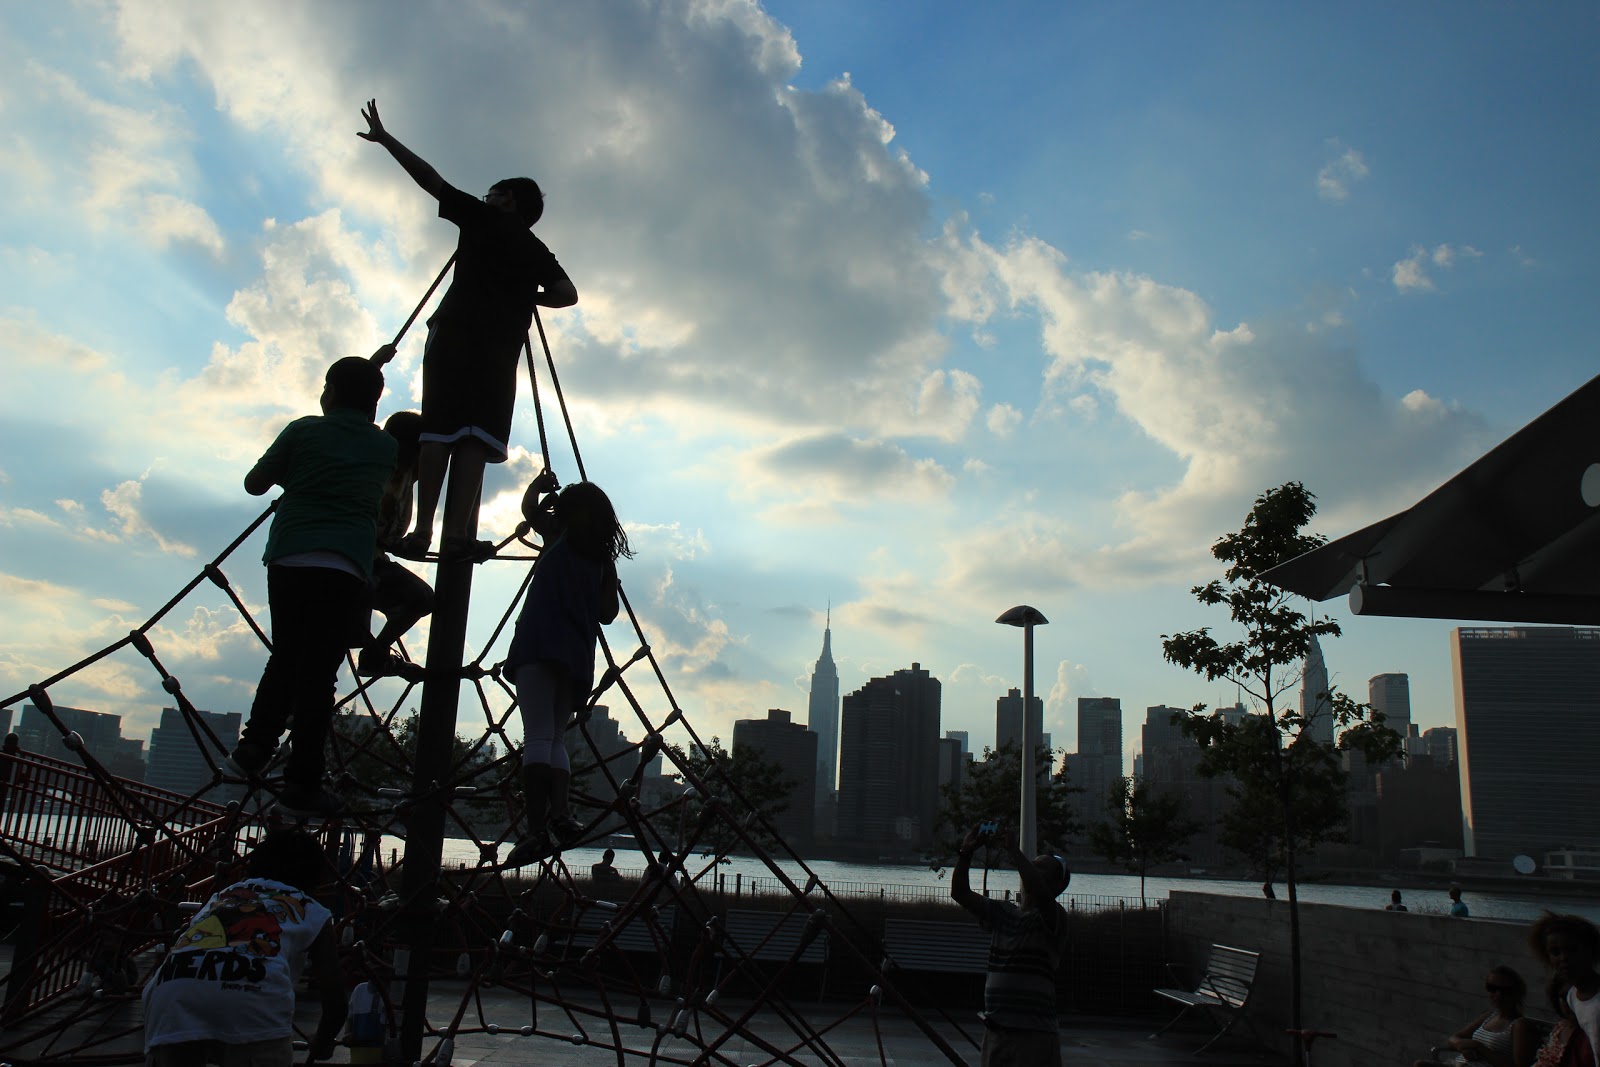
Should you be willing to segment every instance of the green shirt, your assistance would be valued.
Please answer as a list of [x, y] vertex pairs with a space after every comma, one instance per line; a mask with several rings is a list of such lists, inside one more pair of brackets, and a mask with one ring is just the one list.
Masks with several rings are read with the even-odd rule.
[[346, 557], [370, 580], [374, 553], [378, 505], [387, 480], [397, 461], [398, 445], [394, 438], [373, 424], [362, 412], [338, 407], [327, 415], [302, 417], [289, 424], [258, 461], [253, 472], [267, 475], [284, 490], [271, 525], [263, 560], [267, 564], [288, 555], [331, 549]]

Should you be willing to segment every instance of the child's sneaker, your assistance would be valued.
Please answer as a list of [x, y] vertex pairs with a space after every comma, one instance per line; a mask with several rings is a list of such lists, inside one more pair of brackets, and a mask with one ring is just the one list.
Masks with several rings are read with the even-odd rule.
[[569, 813], [563, 813], [552, 816], [549, 820], [549, 830], [562, 844], [569, 844], [582, 836], [585, 826]]
[[230, 755], [223, 757], [222, 764], [241, 779], [254, 779], [260, 777], [272, 761], [274, 751], [249, 741], [240, 741]]
[[345, 806], [343, 798], [320, 785], [290, 784], [285, 786], [279, 794], [276, 809], [283, 814], [308, 818], [333, 818], [343, 813]]
[[543, 828], [520, 839], [507, 856], [501, 868], [514, 868], [526, 866], [546, 857], [553, 851], [549, 834]]

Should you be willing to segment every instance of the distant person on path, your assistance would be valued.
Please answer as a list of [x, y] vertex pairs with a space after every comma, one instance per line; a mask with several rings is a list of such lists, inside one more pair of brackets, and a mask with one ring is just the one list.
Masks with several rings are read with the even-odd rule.
[[[986, 1067], [1060, 1067], [1061, 1061], [1055, 978], [1066, 946], [1067, 918], [1057, 898], [1071, 880], [1067, 862], [1058, 855], [1040, 855], [1030, 861], [1003, 830], [986, 838], [976, 826], [963, 839], [952, 872], [951, 897], [992, 934], [984, 997], [985, 1032], [981, 1062]], [[1017, 903], [983, 897], [970, 889], [969, 870], [975, 849], [982, 843], [1001, 844], [1022, 883]]]
[[289, 424], [244, 477], [244, 490], [258, 497], [277, 485], [283, 488], [267, 539], [265, 552], [272, 647], [239, 741], [227, 763], [243, 777], [255, 779], [266, 769], [286, 728], [290, 728], [291, 746], [278, 807], [291, 814], [329, 817], [343, 808], [341, 799], [323, 787], [325, 739], [333, 716], [338, 667], [347, 650], [365, 639], [370, 616], [369, 601], [379, 500], [396, 463], [396, 440], [372, 423], [385, 380], [377, 364], [363, 357], [345, 357], [329, 367], [320, 401], [323, 415], [302, 417]]
[[1470, 913], [1468, 906], [1461, 900], [1462, 890], [1458, 884], [1452, 884], [1449, 888], [1448, 895], [1452, 902], [1449, 909], [1449, 914], [1454, 917], [1469, 917]]
[[1558, 979], [1566, 984], [1566, 1002], [1587, 1039], [1592, 1055], [1600, 1046], [1600, 972], [1596, 969], [1600, 960], [1600, 928], [1585, 918], [1576, 915], [1546, 913], [1530, 928], [1529, 945]]
[[612, 885], [621, 882], [622, 878], [620, 873], [614, 865], [615, 853], [613, 849], [605, 848], [601, 861], [591, 865], [591, 878], [598, 885]]
[[[1490, 1067], [1529, 1067], [1536, 1053], [1536, 1032], [1532, 1024], [1522, 1013], [1527, 991], [1526, 983], [1516, 971], [1506, 965], [1497, 965], [1488, 972], [1484, 984], [1491, 1008], [1467, 1024], [1448, 1039], [1447, 1045], [1458, 1053], [1455, 1062], [1465, 1064], [1486, 1064]], [[1416, 1060], [1413, 1067], [1436, 1067], [1436, 1060]]]
[[209, 1062], [232, 1067], [289, 1067], [293, 1062], [295, 986], [309, 959], [321, 1000], [321, 1017], [305, 1063], [331, 1058], [348, 1009], [330, 912], [310, 895], [329, 872], [318, 840], [299, 831], [279, 829], [270, 833], [255, 846], [247, 861], [247, 877], [220, 890], [201, 908], [150, 980], [143, 993], [146, 1062], [151, 1067], [198, 1067]]
[[[434, 592], [425, 580], [388, 556], [408, 532], [413, 510], [412, 500], [420, 448], [421, 415], [411, 410], [392, 413], [383, 428], [398, 444], [397, 462], [383, 490], [378, 511], [376, 553], [373, 563], [373, 608], [385, 617], [384, 625], [360, 650], [357, 671], [364, 676], [381, 676], [407, 672], [408, 664], [390, 651], [391, 646], [434, 608]], [[420, 664], [410, 667], [414, 677], [420, 677]]]
[[1409, 910], [1402, 902], [1402, 894], [1400, 890], [1396, 889], [1391, 891], [1391, 902], [1385, 906], [1385, 911], [1405, 912]]
[[507, 458], [519, 359], [535, 305], [559, 309], [577, 303], [576, 289], [550, 250], [529, 230], [543, 215], [543, 195], [536, 181], [514, 177], [494, 183], [481, 200], [455, 188], [384, 128], [374, 99], [361, 112], [369, 127], [357, 136], [384, 147], [424, 191], [438, 200], [438, 215], [460, 228], [452, 282], [431, 319], [423, 361], [422, 426], [416, 524], [396, 550], [403, 556], [419, 560], [431, 544], [433, 523], [447, 468], [465, 506], [445, 515], [443, 556], [460, 553], [471, 559], [480, 550], [471, 521], [486, 462], [499, 463]]
[[522, 508], [525, 520], [544, 542], [508, 650], [503, 674], [514, 683], [524, 725], [522, 781], [528, 830], [504, 861], [507, 867], [524, 866], [552, 852], [551, 832], [563, 845], [577, 839], [583, 828], [569, 808], [570, 762], [564, 740], [565, 725], [586, 703], [594, 689], [595, 652], [601, 626], [613, 622], [619, 610], [616, 559], [633, 555], [609, 497], [592, 482], [577, 482], [555, 493], [557, 481], [548, 470], [539, 475], [525, 493]]

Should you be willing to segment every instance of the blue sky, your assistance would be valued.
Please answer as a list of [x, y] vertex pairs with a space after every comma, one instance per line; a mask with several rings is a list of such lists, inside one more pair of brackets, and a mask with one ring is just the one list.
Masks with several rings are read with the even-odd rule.
[[[375, 96], [392, 131], [469, 192], [513, 173], [537, 176], [550, 198], [538, 231], [574, 276], [581, 302], [546, 319], [589, 472], [615, 499], [640, 551], [622, 576], [679, 700], [702, 733], [728, 736], [733, 719], [803, 707], [829, 601], [843, 689], [918, 661], [945, 682], [944, 726], [992, 739], [994, 699], [1020, 680], [1020, 640], [991, 619], [1013, 603], [1032, 602], [1052, 620], [1038, 635], [1038, 683], [1056, 743], [1075, 744], [1075, 698], [1120, 696], [1130, 759], [1145, 706], [1234, 699], [1161, 663], [1160, 634], [1221, 621], [1191, 604], [1186, 590], [1217, 571], [1206, 550], [1266, 487], [1298, 477], [1320, 496], [1319, 530], [1334, 537], [1407, 505], [1592, 376], [1596, 312], [1596, 12], [1584, 6], [1149, 4], [696, 3], [549, 5], [487, 1], [473, 5], [295, 4], [225, 11], [203, 3], [33, 5], [0, 10], [0, 144], [0, 370], [0, 690], [22, 690], [140, 623], [257, 514], [239, 479], [280, 426], [313, 408], [322, 369], [391, 335], [449, 254], [455, 232], [382, 151], [355, 138], [362, 101]], [[1448, 623], [1354, 620], [1324, 651], [1337, 683], [1363, 697], [1371, 674], [1408, 671], [1420, 724], [1451, 721]], [[245, 710], [262, 658], [234, 611], [208, 587], [172, 615], [157, 648], [200, 707]], [[52, 692], [57, 701], [154, 721], [164, 697], [147, 667], [119, 658]], [[485, 532], [506, 533], [520, 487], [539, 467], [531, 402], [522, 398], [513, 461], [491, 475]], [[506, 565], [480, 569], [473, 634], [482, 641], [521, 573]], [[416, 406], [417, 338], [406, 341], [380, 413]], [[226, 568], [254, 607], [265, 606], [259, 535]]]

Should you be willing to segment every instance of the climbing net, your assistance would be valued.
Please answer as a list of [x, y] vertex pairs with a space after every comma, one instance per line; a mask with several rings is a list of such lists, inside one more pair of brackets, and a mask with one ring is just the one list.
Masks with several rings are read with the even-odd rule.
[[[976, 1038], [946, 1014], [941, 1033], [896, 990], [882, 945], [781, 837], [720, 766], [686, 758], [702, 741], [676, 700], [625, 592], [622, 601], [632, 648], [601, 639], [605, 671], [567, 734], [575, 772], [574, 802], [589, 830], [572, 848], [624, 831], [644, 866], [638, 881], [600, 881], [570, 867], [561, 852], [514, 871], [497, 863], [519, 823], [518, 749], [509, 732], [516, 696], [495, 658], [537, 565], [539, 547], [519, 534], [496, 544], [490, 566], [526, 565], [527, 575], [475, 657], [459, 671], [481, 715], [474, 739], [456, 744], [439, 777], [417, 781], [418, 725], [401, 714], [429, 675], [400, 642], [398, 675], [360, 678], [353, 660], [330, 734], [329, 766], [352, 810], [316, 826], [336, 875], [317, 895], [335, 913], [344, 972], [373, 1003], [377, 1049], [350, 1049], [389, 1062], [450, 1063], [457, 1041], [469, 1035], [579, 1043], [614, 1054], [616, 1063], [747, 1063], [843, 1063], [828, 1041], [840, 1023], [864, 1015], [876, 1030], [883, 999], [899, 1007], [950, 1063], [965, 1062], [943, 1033], [974, 1049]], [[0, 982], [0, 1061], [114, 1063], [140, 1060], [138, 995], [188, 914], [213, 892], [241, 876], [243, 854], [275, 823], [273, 779], [241, 781], [223, 762], [229, 748], [164, 663], [152, 638], [162, 620], [208, 585], [221, 591], [266, 650], [272, 644], [224, 569], [274, 509], [270, 506], [137, 630], [1, 702], [0, 709], [31, 704], [58, 732], [65, 756], [20, 750], [14, 733], [0, 752], [0, 868], [13, 936], [11, 966]], [[51, 691], [109, 656], [140, 658], [170, 697], [210, 777], [189, 795], [119, 779], [52, 702]], [[783, 891], [744, 911], [729, 907], [720, 867], [735, 850], [762, 863]], [[438, 863], [440, 840], [422, 841], [413, 818], [424, 804], [443, 805], [446, 834], [469, 842], [477, 858], [420, 874], [405, 862]], [[631, 711], [640, 739], [621, 743], [590, 731], [601, 703]], [[544, 329], [535, 315], [543, 361], [578, 472], [585, 472]], [[525, 352], [543, 456], [550, 451], [531, 337]], [[651, 791], [648, 771], [665, 758], [683, 788]], [[801, 1010], [795, 998], [820, 992], [826, 974], [836, 1000]], [[666, 744], [669, 730], [689, 745]]]

